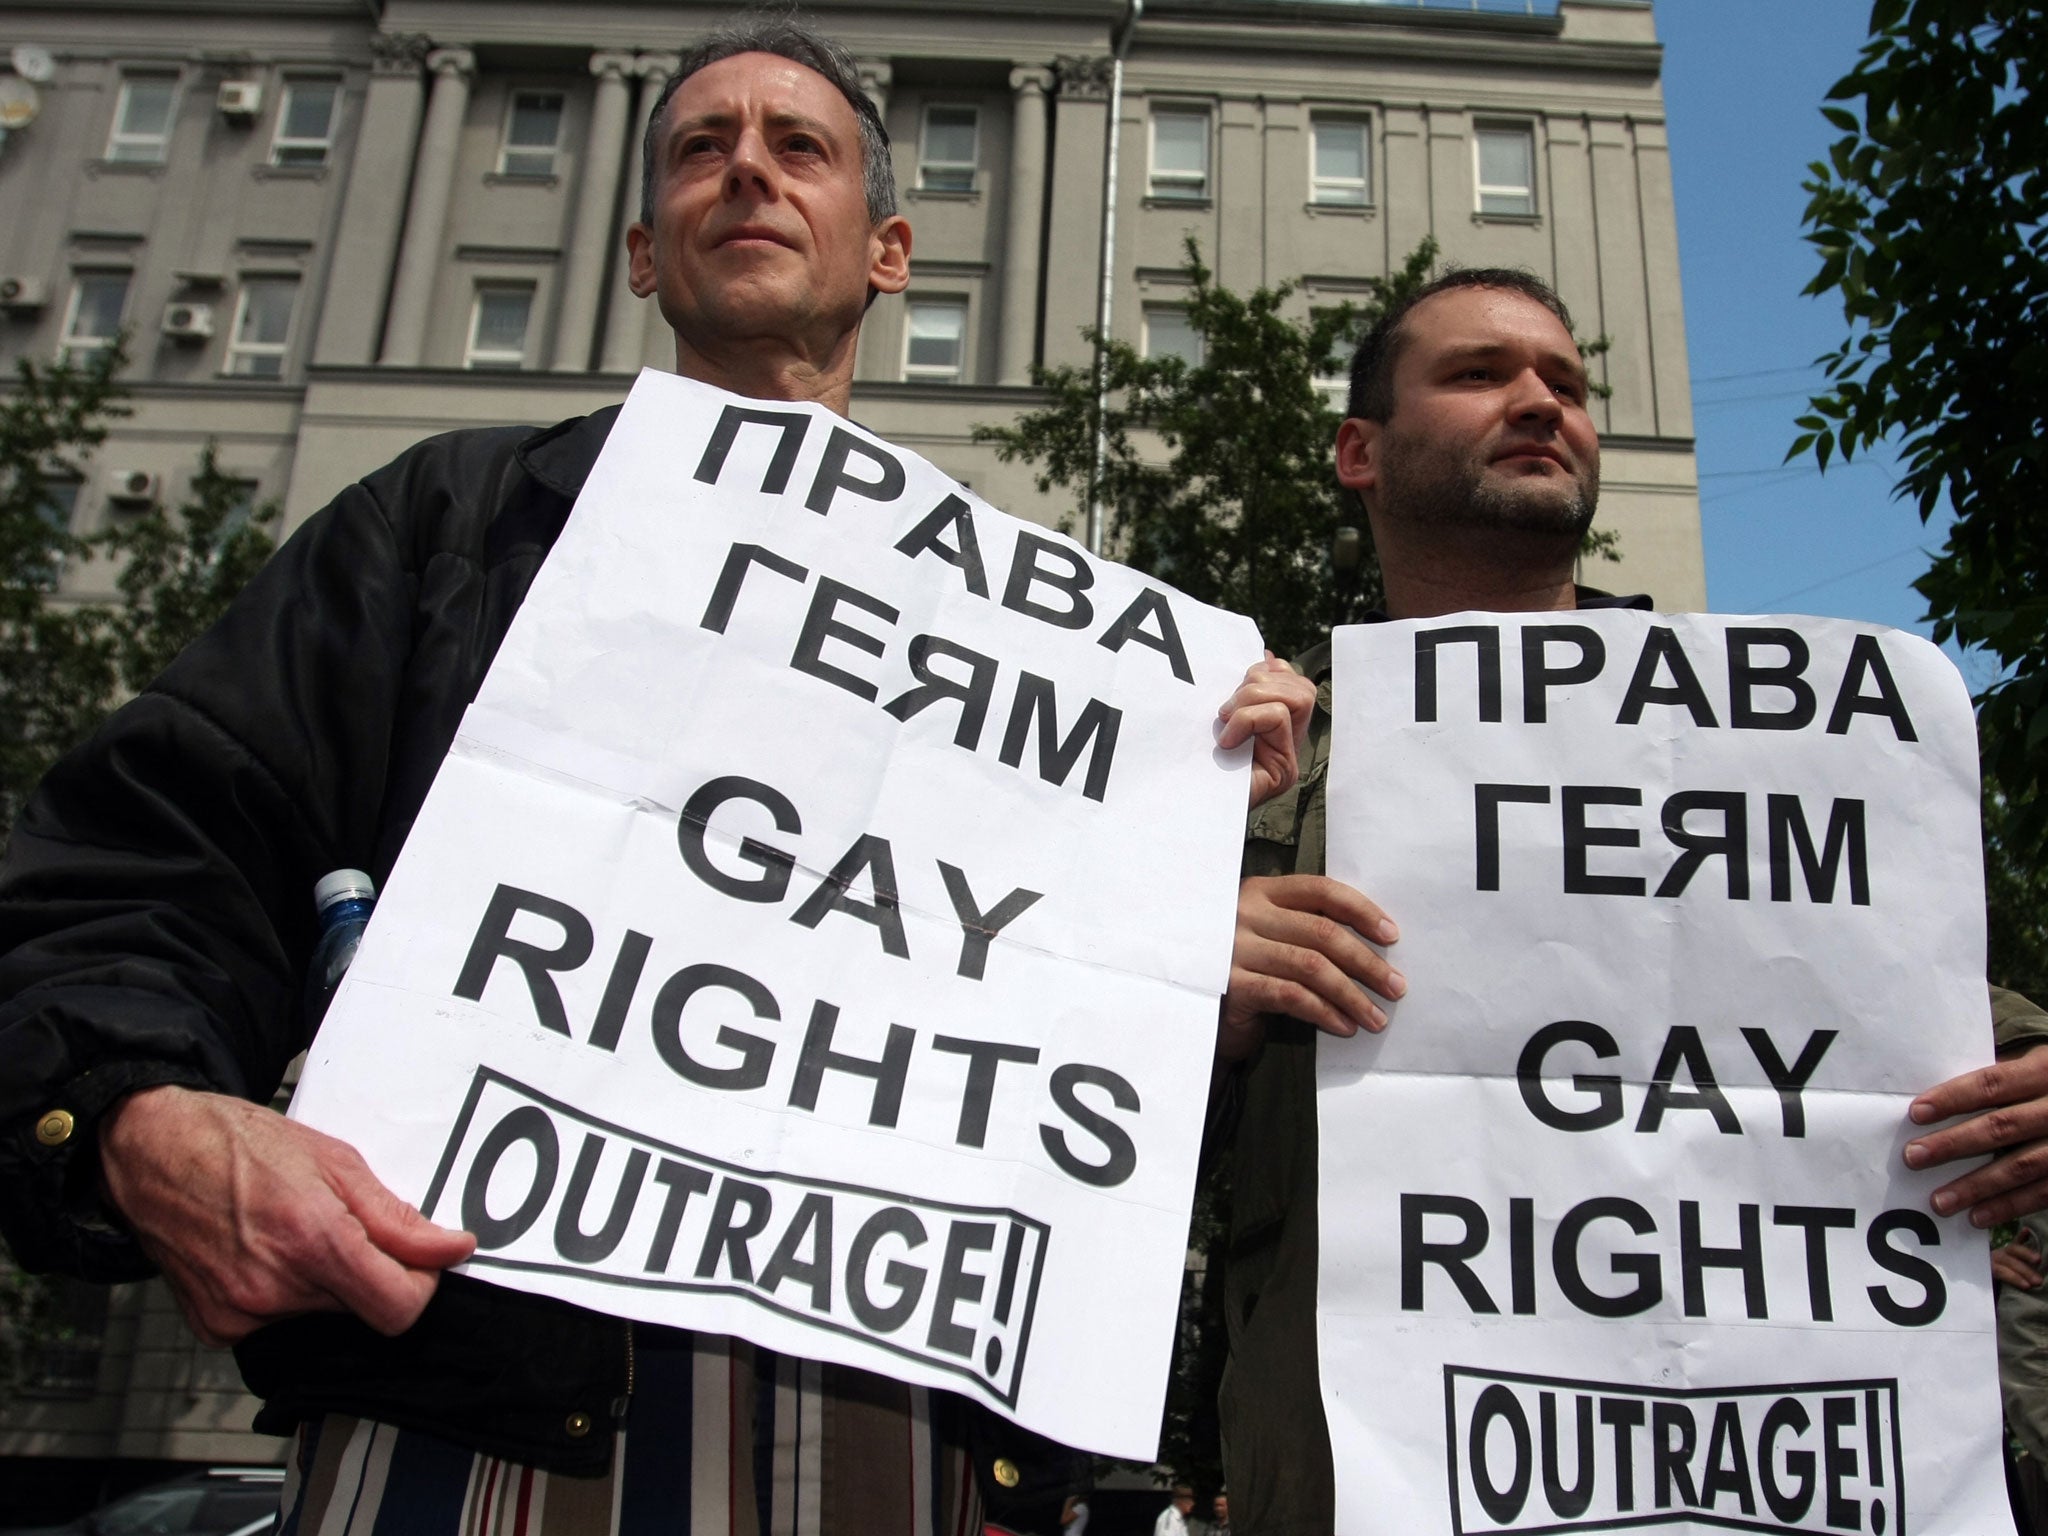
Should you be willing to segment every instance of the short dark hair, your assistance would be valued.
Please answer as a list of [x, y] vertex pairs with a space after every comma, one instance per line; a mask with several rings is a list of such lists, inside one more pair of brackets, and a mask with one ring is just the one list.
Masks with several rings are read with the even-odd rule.
[[1440, 293], [1467, 288], [1492, 288], [1512, 291], [1534, 300], [1559, 319], [1569, 334], [1575, 329], [1566, 304], [1548, 284], [1525, 270], [1510, 268], [1452, 268], [1388, 307], [1358, 342], [1351, 361], [1347, 416], [1385, 423], [1394, 411], [1393, 377], [1407, 339], [1402, 329], [1409, 314], [1422, 302]]
[[791, 14], [756, 13], [739, 17], [701, 39], [681, 55], [678, 66], [661, 91], [644, 130], [640, 217], [642, 223], [652, 223], [655, 188], [660, 176], [661, 129], [673, 94], [687, 78], [705, 67], [744, 53], [767, 53], [793, 61], [821, 75], [839, 91], [854, 112], [859, 129], [865, 195], [871, 223], [877, 224], [897, 212], [898, 202], [889, 137], [875, 104], [861, 88], [857, 64], [847, 48], [800, 25]]

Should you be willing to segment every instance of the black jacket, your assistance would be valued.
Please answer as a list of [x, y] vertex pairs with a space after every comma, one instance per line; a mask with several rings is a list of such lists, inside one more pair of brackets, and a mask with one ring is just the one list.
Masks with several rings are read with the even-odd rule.
[[[329, 869], [355, 866], [384, 882], [460, 722], [609, 432], [616, 408], [552, 427], [462, 431], [426, 441], [341, 495], [281, 548], [226, 617], [47, 778], [21, 817], [0, 873], [0, 1227], [23, 1266], [115, 1281], [149, 1274], [149, 1262], [97, 1200], [97, 1119], [125, 1092], [171, 1082], [267, 1101], [305, 1038], [299, 991], [315, 937], [312, 884]], [[682, 1335], [449, 1275], [414, 1328], [390, 1340], [344, 1314], [299, 1317], [261, 1329], [236, 1350], [250, 1388], [267, 1400], [257, 1427], [283, 1433], [304, 1417], [336, 1411], [422, 1429], [549, 1469], [598, 1475], [612, 1464], [612, 1426], [628, 1406], [634, 1349], [677, 1347]], [[971, 1446], [992, 1514], [1027, 1494], [1058, 1503], [1089, 1463], [959, 1400], [947, 1401], [949, 1435]], [[1009, 1490], [988, 1474], [998, 1454], [1013, 1464]]]

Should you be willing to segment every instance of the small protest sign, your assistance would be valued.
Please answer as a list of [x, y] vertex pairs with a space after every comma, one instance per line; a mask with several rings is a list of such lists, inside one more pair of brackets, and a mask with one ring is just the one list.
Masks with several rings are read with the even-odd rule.
[[1383, 1037], [1323, 1041], [1318, 1063], [1320, 1346], [1342, 1532], [1551, 1532], [1643, 1529], [1970, 1534], [2004, 1527], [1986, 1238], [1961, 1216], [1938, 1221], [1927, 1199], [1954, 1171], [1910, 1174], [1901, 1161], [1912, 1095], [1990, 1058], [1974, 732], [1967, 694], [1947, 658], [1917, 637], [1829, 620], [1600, 612], [1454, 616], [1338, 632], [1328, 818], [1330, 872], [1381, 900], [1403, 927], [1395, 958], [1412, 985]]
[[431, 789], [359, 955], [314, 1045], [293, 1113], [358, 1145], [381, 1178], [434, 1219], [478, 1234], [473, 1274], [607, 1311], [749, 1338], [769, 1347], [965, 1392], [1064, 1442], [1127, 1457], [1153, 1454], [1170, 1350], [1218, 998], [1227, 970], [1248, 753], [1215, 748], [1216, 710], [1261, 651], [1253, 628], [985, 504], [931, 466], [819, 408], [752, 401], [651, 373], [638, 382]]

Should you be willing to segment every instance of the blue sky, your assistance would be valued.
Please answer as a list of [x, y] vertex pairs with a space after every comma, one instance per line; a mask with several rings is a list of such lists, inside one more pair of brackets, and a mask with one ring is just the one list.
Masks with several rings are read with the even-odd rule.
[[1715, 610], [1800, 612], [1880, 622], [1925, 633], [1923, 600], [1908, 585], [1924, 568], [1943, 531], [1922, 526], [1913, 508], [1892, 499], [1890, 455], [1816, 471], [1810, 459], [1780, 468], [1810, 385], [1821, 377], [1812, 360], [1842, 340], [1845, 326], [1835, 299], [1800, 296], [1818, 263], [1801, 236], [1805, 169], [1838, 136], [1817, 112], [1828, 87], [1850, 69], [1867, 32], [1869, 0], [1657, 0], [1657, 28], [1666, 49], [1664, 81], [1681, 244], [1681, 268], [1694, 399], [1709, 603]]

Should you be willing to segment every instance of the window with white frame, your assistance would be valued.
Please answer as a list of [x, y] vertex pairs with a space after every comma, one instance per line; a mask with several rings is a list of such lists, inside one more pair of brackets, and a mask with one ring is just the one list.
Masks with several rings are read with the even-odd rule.
[[252, 523], [259, 507], [260, 483], [250, 479], [234, 478], [229, 483], [229, 493], [225, 514], [215, 535], [214, 548], [216, 555], [234, 537]]
[[1363, 118], [1316, 115], [1311, 121], [1312, 156], [1310, 202], [1320, 205], [1361, 207], [1371, 204], [1371, 163], [1369, 125]]
[[1150, 194], [1156, 198], [1199, 200], [1209, 197], [1209, 116], [1206, 111], [1183, 109], [1159, 109], [1151, 115]]
[[35, 508], [36, 517], [55, 535], [51, 545], [39, 550], [21, 566], [21, 574], [28, 585], [43, 590], [54, 590], [60, 581], [66, 561], [66, 553], [61, 543], [70, 535], [81, 489], [81, 482], [67, 474], [45, 480]]
[[105, 156], [108, 161], [159, 165], [166, 160], [176, 101], [177, 81], [173, 75], [129, 75], [122, 80]]
[[903, 376], [907, 379], [957, 383], [963, 373], [967, 310], [966, 302], [959, 300], [916, 299], [908, 302]]
[[281, 378], [299, 287], [297, 276], [246, 277], [241, 284], [226, 366], [229, 373], [248, 377]]
[[1478, 213], [1495, 215], [1532, 216], [1536, 211], [1533, 131], [1526, 125], [1480, 125], [1475, 131], [1474, 141]]
[[[1341, 416], [1347, 414], [1350, 389], [1350, 368], [1358, 342], [1369, 325], [1371, 317], [1358, 311], [1356, 299], [1350, 299], [1353, 309], [1350, 324], [1334, 338], [1330, 355], [1318, 362], [1313, 382], [1330, 407]], [[1336, 311], [1335, 304], [1311, 306], [1311, 317], [1314, 322], [1321, 323], [1333, 317]], [[1342, 294], [1332, 294], [1332, 298], [1343, 298]]]
[[523, 367], [534, 293], [532, 284], [480, 283], [476, 290], [464, 366], [477, 370], [516, 370]]
[[566, 99], [561, 92], [520, 90], [512, 93], [507, 113], [499, 165], [500, 174], [510, 177], [544, 178], [555, 175]]
[[75, 276], [61, 340], [60, 359], [82, 363], [117, 340], [122, 322], [130, 281], [128, 272], [83, 272]]
[[979, 109], [970, 105], [931, 104], [924, 108], [920, 146], [918, 186], [925, 191], [968, 192], [974, 190], [978, 165]]
[[1176, 356], [1192, 367], [1200, 365], [1203, 360], [1203, 338], [1183, 308], [1172, 307], [1149, 307], [1144, 312], [1143, 352], [1149, 360]]
[[271, 150], [271, 163], [281, 167], [318, 167], [328, 164], [341, 88], [336, 80], [290, 79], [285, 82]]

